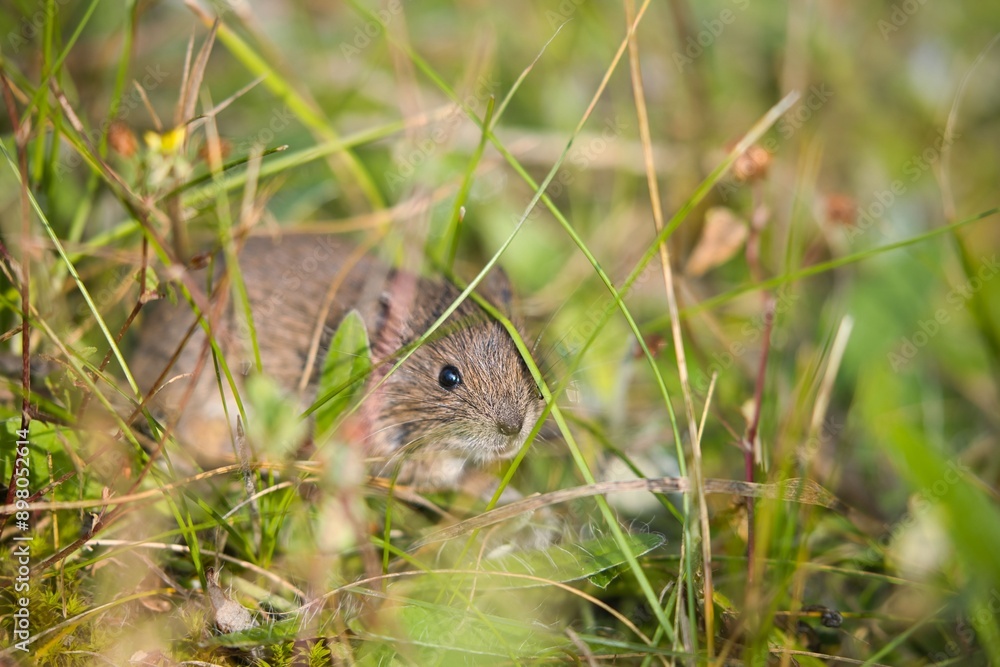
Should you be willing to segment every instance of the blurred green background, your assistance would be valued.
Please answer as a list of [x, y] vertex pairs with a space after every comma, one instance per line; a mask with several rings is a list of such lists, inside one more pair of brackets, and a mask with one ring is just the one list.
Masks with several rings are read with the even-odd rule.
[[[997, 439], [1000, 431], [1000, 230], [994, 210], [1000, 203], [1000, 4], [938, 1], [765, 3], [665, 1], [648, 4], [635, 35], [663, 216], [693, 207], [668, 240], [696, 411], [701, 416], [712, 372], [718, 372], [702, 436], [705, 477], [744, 480], [743, 440], [751, 423], [764, 335], [762, 293], [779, 298], [762, 387], [757, 482], [808, 476], [852, 507], [844, 516], [791, 503], [761, 503], [755, 524], [760, 579], [746, 581], [746, 515], [735, 497], [709, 496], [717, 599], [716, 645], [751, 663], [777, 644], [886, 664], [998, 664], [1000, 629], [991, 601], [1000, 585]], [[243, 181], [217, 197], [204, 156], [206, 126], [214, 126], [232, 163], [259, 149], [288, 148], [265, 156], [257, 193], [267, 195], [261, 226], [294, 225], [365, 236], [388, 225], [379, 253], [413, 264], [446, 244], [463, 180], [470, 179], [458, 236], [458, 272], [469, 277], [491, 258], [523, 216], [534, 191], [492, 143], [475, 155], [491, 95], [495, 138], [540, 183], [573, 141], [546, 192], [615, 284], [620, 286], [656, 238], [629, 55], [608, 71], [627, 33], [626, 4], [591, 1], [538, 2], [105, 2], [0, 0], [0, 52], [10, 98], [0, 122], [7, 158], [0, 167], [0, 236], [18, 263], [30, 258], [33, 307], [69, 349], [96, 365], [108, 348], [34, 212], [24, 238], [11, 104], [26, 135], [30, 188], [54, 235], [61, 239], [112, 333], [119, 330], [136, 300], [141, 227], [120, 199], [118, 185], [79, 156], [96, 151], [137, 195], [162, 208], [165, 193], [182, 186], [181, 215], [193, 239], [188, 258], [218, 242], [223, 198], [238, 218]], [[614, 315], [581, 360], [576, 357], [612, 298], [591, 264], [550, 212], [539, 204], [500, 259], [516, 288], [537, 360], [555, 385], [578, 363], [562, 405], [593, 471], [611, 477], [621, 449], [647, 476], [677, 475], [676, 443], [660, 390], [623, 316]], [[661, 272], [655, 262], [625, 299], [664, 376], [690, 468], [691, 451]], [[680, 522], [656, 503], [617, 506], [624, 526], [650, 525], [670, 538], [643, 561], [660, 589], [670, 590], [683, 543], [700, 558], [695, 519]], [[243, 91], [209, 123], [193, 128], [184, 153], [162, 149], [176, 123], [190, 38], [196, 55], [216, 14], [222, 25], [195, 98], [198, 115]], [[585, 482], [553, 432], [528, 455], [520, 472], [522, 492], [549, 491]], [[759, 139], [753, 161], [742, 160], [697, 201], [695, 190], [768, 109], [795, 90], [799, 100]], [[0, 280], [0, 337], [17, 377], [19, 299], [11, 265]], [[632, 579], [622, 575], [609, 589], [591, 590], [651, 632], [658, 626]], [[791, 630], [785, 611], [822, 604], [845, 615], [840, 629]], [[565, 518], [578, 538], [608, 530], [592, 502], [578, 501]], [[603, 623], [621, 633], [618, 621], [570, 606], [555, 624], [594, 634]], [[729, 252], [704, 241], [705, 220], [729, 215]], [[81, 398], [65, 385], [49, 394], [53, 407], [72, 415]], [[4, 386], [4, 417], [18, 418], [17, 380]], [[36, 353], [60, 359], [61, 351], [35, 326]], [[48, 74], [65, 94], [65, 107], [52, 91], [27, 104]], [[742, 235], [754, 220], [760, 259], [748, 258]], [[576, 128], [606, 74], [607, 86], [578, 134]], [[687, 264], [700, 248], [714, 257], [703, 271]], [[699, 616], [695, 645], [705, 648], [704, 619]], [[89, 604], [111, 594], [80, 591]], [[691, 591], [703, 609], [700, 577]], [[331, 149], [340, 137], [352, 153]]]

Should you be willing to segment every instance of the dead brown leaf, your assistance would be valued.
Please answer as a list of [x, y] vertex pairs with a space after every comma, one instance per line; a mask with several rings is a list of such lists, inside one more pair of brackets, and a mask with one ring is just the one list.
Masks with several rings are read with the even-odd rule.
[[706, 212], [705, 223], [700, 239], [688, 260], [685, 270], [688, 275], [697, 277], [731, 259], [742, 247], [748, 235], [748, 224], [726, 207], [713, 207]]

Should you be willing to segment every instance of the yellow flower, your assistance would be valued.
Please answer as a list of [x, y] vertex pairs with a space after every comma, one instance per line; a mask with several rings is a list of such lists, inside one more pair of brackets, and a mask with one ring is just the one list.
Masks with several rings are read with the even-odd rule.
[[144, 139], [148, 147], [153, 150], [165, 155], [176, 153], [183, 143], [186, 136], [186, 129], [183, 125], [161, 134], [151, 131], [145, 132]]

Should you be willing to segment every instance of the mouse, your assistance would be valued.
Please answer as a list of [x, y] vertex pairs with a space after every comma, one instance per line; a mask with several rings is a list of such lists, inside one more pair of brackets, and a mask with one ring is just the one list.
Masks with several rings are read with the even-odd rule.
[[[426, 491], [457, 488], [467, 470], [512, 457], [521, 448], [545, 407], [540, 391], [507, 329], [470, 298], [465, 299], [434, 334], [390, 373], [402, 350], [420, 338], [462, 292], [448, 280], [424, 276], [388, 264], [341, 237], [323, 234], [286, 233], [249, 236], [236, 257], [255, 329], [262, 370], [303, 410], [316, 400], [318, 380], [334, 333], [348, 313], [357, 311], [367, 331], [374, 366], [364, 386], [366, 397], [353, 417], [350, 434], [373, 464], [373, 472]], [[204, 468], [236, 460], [232, 445], [236, 410], [228, 386], [220, 390], [210, 355], [202, 357], [207, 337], [188, 304], [159, 299], [147, 305], [130, 366], [154, 416], [173, 427], [173, 434]], [[230, 298], [213, 317], [213, 335], [241, 391], [256, 366], [248, 323]], [[493, 269], [476, 290], [507, 316], [512, 309], [513, 291], [505, 273]], [[218, 260], [212, 276], [215, 286], [227, 273], [223, 260]], [[194, 273], [197, 284], [207, 284], [206, 268]], [[222, 401], [229, 401], [228, 417]]]

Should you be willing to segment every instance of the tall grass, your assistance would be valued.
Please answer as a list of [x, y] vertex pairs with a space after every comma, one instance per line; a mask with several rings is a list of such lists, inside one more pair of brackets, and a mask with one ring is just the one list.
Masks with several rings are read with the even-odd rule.
[[[9, 488], [0, 543], [2, 656], [26, 664], [466, 664], [1000, 664], [1000, 517], [996, 489], [998, 323], [996, 159], [995, 8], [982, 5], [760, 6], [743, 2], [476, 4], [213, 5], [128, 3], [126, 11], [47, 0], [17, 5], [0, 16], [4, 107], [0, 169], [0, 340], [4, 348], [0, 477]], [[476, 299], [510, 331], [546, 401], [546, 417], [514, 460], [488, 470], [500, 483], [492, 499], [461, 492], [422, 495], [389, 479], [370, 478], [344, 426], [363, 401], [369, 364], [353, 355], [325, 359], [318, 402], [305, 411], [319, 426], [311, 448], [277, 447], [302, 433], [297, 409], [265, 378], [240, 391], [233, 366], [213, 339], [201, 369], [231, 391], [257, 457], [203, 472], [147, 405], [128, 367], [145, 302], [158, 295], [187, 302], [209, 334], [217, 298], [228, 298], [256, 335], [237, 256], [245, 232], [282, 226], [348, 234], [389, 261], [453, 276], [464, 291], [415, 345], [424, 343], [464, 299]], [[474, 291], [493, 265], [503, 264], [519, 290], [530, 337]], [[227, 257], [231, 295], [215, 294], [190, 271], [209, 249]], [[335, 335], [351, 350], [366, 350], [366, 336], [352, 319]], [[696, 252], [713, 257], [706, 273], [687, 263]], [[728, 233], [711, 241], [710, 221], [725, 219]], [[516, 489], [523, 499], [500, 503], [504, 489]]]

